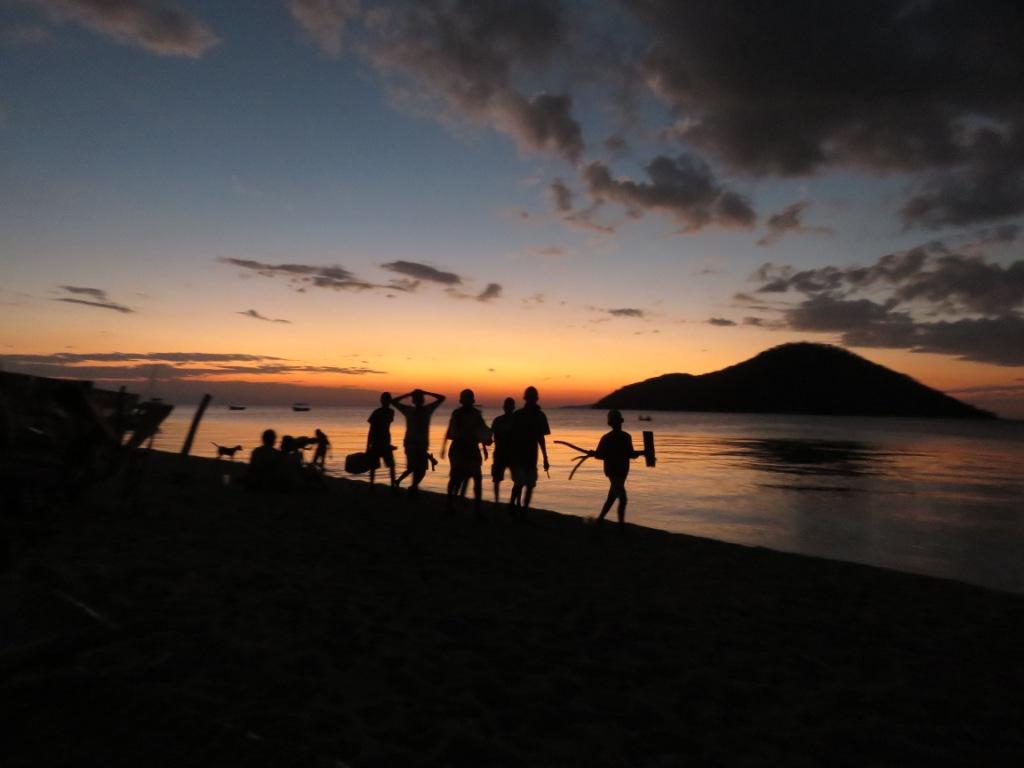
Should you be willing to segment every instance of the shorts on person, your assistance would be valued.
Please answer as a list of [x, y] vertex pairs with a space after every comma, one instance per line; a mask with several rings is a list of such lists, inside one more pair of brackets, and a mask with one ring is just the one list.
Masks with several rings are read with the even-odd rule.
[[394, 448], [389, 443], [388, 445], [372, 446], [366, 452], [372, 467], [376, 467], [380, 461], [388, 468], [394, 468], [395, 464], [394, 455]]
[[537, 464], [531, 465], [513, 465], [511, 468], [513, 482], [517, 485], [530, 488], [536, 487], [538, 476]]
[[416, 473], [426, 473], [429, 460], [429, 450], [427, 445], [415, 443], [408, 443], [404, 446], [408, 469]]
[[507, 469], [511, 469], [503, 457], [497, 457], [492, 461], [491, 472], [491, 477], [494, 482], [500, 482], [504, 480]]
[[450, 478], [459, 479], [471, 478], [479, 475], [481, 471], [482, 457], [476, 445], [468, 446], [453, 442], [449, 452], [450, 468]]

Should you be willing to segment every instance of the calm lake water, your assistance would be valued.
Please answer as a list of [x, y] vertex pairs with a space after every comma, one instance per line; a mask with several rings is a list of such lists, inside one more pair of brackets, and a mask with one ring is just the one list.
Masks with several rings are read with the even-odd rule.
[[[642, 429], [654, 430], [658, 460], [656, 468], [646, 468], [642, 459], [635, 461], [629, 482], [628, 521], [661, 529], [739, 543], [952, 578], [1024, 593], [1024, 423], [687, 413], [652, 413], [652, 422], [639, 422], [637, 413], [626, 412], [626, 425], [639, 449]], [[246, 458], [264, 428], [272, 427], [281, 435], [311, 435], [319, 426], [334, 444], [327, 470], [340, 476], [345, 455], [365, 448], [367, 409], [317, 408], [307, 413], [293, 413], [289, 407], [255, 407], [235, 412], [213, 405], [203, 419], [193, 452], [198, 455], [215, 456], [211, 442], [244, 446]], [[587, 460], [571, 482], [567, 479], [575, 453], [562, 446], [552, 445], [550, 480], [541, 475], [533, 505], [582, 516], [597, 515], [608, 487], [597, 460]], [[604, 412], [573, 409], [547, 410], [554, 438], [593, 448], [606, 429]], [[177, 408], [157, 440], [157, 448], [179, 450], [194, 408]], [[431, 447], [437, 457], [450, 411], [441, 409], [434, 417]], [[424, 488], [443, 490], [447, 475], [446, 461], [425, 479]], [[400, 448], [405, 420], [397, 413], [392, 442]], [[488, 423], [500, 411], [496, 408], [483, 408]], [[489, 465], [485, 467], [485, 491], [490, 499]], [[400, 472], [405, 462], [400, 449], [396, 455]], [[501, 486], [506, 498], [511, 483]]]

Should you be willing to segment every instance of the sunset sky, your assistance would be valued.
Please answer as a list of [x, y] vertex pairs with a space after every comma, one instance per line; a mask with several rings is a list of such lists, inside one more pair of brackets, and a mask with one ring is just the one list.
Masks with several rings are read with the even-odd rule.
[[5, 0], [0, 7], [0, 358], [3, 369], [96, 379], [186, 399], [208, 390], [225, 399], [366, 402], [370, 393], [418, 386], [451, 394], [468, 385], [487, 403], [536, 383], [547, 405], [588, 402], [623, 384], [667, 372], [707, 373], [793, 339], [837, 343], [968, 401], [1024, 418], [1024, 56], [1024, 5], [999, 2], [674, 2], [274, 0], [210, 3], [181, 0]]

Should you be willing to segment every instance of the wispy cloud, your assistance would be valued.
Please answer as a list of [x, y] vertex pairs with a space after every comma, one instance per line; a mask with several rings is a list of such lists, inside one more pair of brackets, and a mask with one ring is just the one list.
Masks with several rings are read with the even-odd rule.
[[[110, 299], [104, 290], [95, 288], [65, 285], [60, 287], [63, 291], [73, 295], [59, 297], [54, 300], [62, 302], [82, 305], [114, 311], [124, 314], [130, 314], [136, 312], [131, 308]], [[75, 298], [79, 296], [84, 296], [89, 298]]]
[[460, 285], [464, 279], [456, 273], [444, 271], [423, 263], [401, 260], [380, 264], [382, 269], [418, 280], [439, 283], [445, 285]]
[[831, 234], [832, 230], [828, 227], [818, 226], [810, 226], [802, 224], [802, 214], [810, 206], [810, 202], [802, 201], [788, 206], [781, 211], [770, 216], [766, 222], [768, 233], [757, 241], [757, 245], [762, 246], [772, 245], [782, 239], [787, 233], [802, 234]]
[[274, 278], [285, 278], [296, 290], [303, 290], [309, 286], [336, 290], [359, 291], [374, 289], [407, 290], [406, 288], [394, 285], [380, 285], [357, 278], [352, 272], [340, 266], [311, 265], [298, 263], [286, 263], [272, 264], [249, 259], [229, 258], [221, 258], [219, 261], [265, 277]]
[[290, 320], [279, 318], [271, 318], [263, 315], [254, 309], [248, 309], [248, 310], [236, 312], [237, 314], [257, 320], [275, 323], [286, 324], [291, 324]]
[[347, 25], [360, 14], [360, 0], [288, 0], [289, 11], [305, 32], [326, 55], [337, 58], [341, 52]]
[[237, 353], [172, 352], [138, 353], [111, 352], [107, 353], [65, 353], [18, 355], [0, 355], [0, 363], [7, 368], [41, 376], [85, 378], [112, 381], [142, 381], [153, 378], [163, 381], [174, 380], [209, 379], [216, 380], [296, 374], [327, 374], [357, 376], [387, 373], [370, 367], [355, 366], [314, 365], [285, 360], [278, 357]]
[[219, 38], [204, 24], [178, 8], [144, 0], [19, 0], [24, 4], [35, 6], [46, 12], [54, 21], [76, 23], [121, 43], [136, 45], [158, 55], [198, 58], [219, 42]]

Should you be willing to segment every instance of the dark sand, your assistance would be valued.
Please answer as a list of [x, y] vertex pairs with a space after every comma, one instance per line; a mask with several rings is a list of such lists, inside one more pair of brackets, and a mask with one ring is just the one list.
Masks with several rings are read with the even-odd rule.
[[219, 482], [229, 463], [153, 454], [149, 481], [135, 511], [119, 510], [107, 495], [25, 524], [33, 540], [17, 551], [15, 583], [60, 589], [95, 608], [119, 627], [67, 649], [0, 667], [0, 723], [4, 766], [68, 765], [561, 766], [787, 765], [1019, 765], [1024, 751], [1024, 598], [941, 580], [730, 545], [631, 526], [624, 537], [574, 517], [535, 511], [525, 526], [488, 504], [481, 522], [466, 507], [450, 517], [439, 497], [426, 494], [415, 503], [347, 481], [331, 481], [326, 491], [257, 496]]

